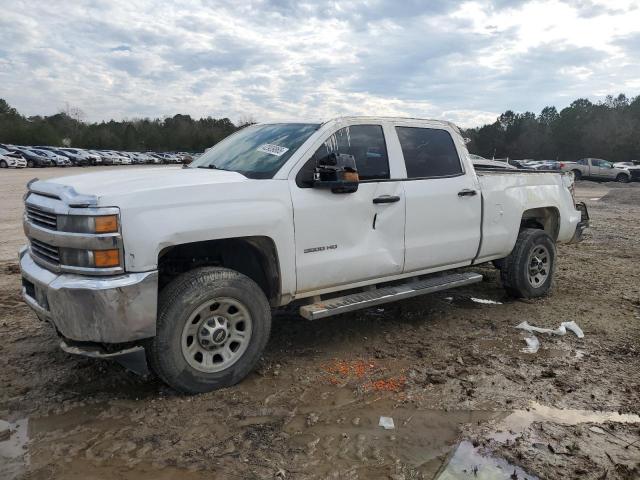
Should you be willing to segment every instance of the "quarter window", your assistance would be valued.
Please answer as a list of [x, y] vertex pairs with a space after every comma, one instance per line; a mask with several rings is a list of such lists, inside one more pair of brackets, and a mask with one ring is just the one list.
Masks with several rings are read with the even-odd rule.
[[408, 178], [428, 178], [453, 176], [462, 174], [462, 167], [454, 144], [450, 134], [446, 130], [425, 128], [407, 127], [396, 127], [406, 166]]

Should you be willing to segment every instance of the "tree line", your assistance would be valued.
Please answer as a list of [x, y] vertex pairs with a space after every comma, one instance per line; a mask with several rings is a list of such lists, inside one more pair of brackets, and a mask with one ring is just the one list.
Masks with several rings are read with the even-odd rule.
[[577, 99], [559, 112], [552, 106], [544, 107], [538, 116], [531, 112], [517, 113], [509, 110], [500, 115], [494, 123], [463, 131], [463, 135], [471, 140], [467, 146], [471, 152], [489, 158], [503, 158], [572, 161], [587, 157], [601, 158], [613, 161], [625, 161], [633, 159], [640, 159], [640, 95], [630, 100], [623, 93], [616, 97], [607, 96], [604, 101], [594, 103], [587, 99]]
[[[577, 99], [559, 112], [552, 106], [545, 107], [538, 116], [531, 112], [517, 113], [509, 110], [500, 115], [494, 123], [462, 131], [463, 135], [471, 140], [468, 145], [470, 152], [489, 158], [573, 160], [586, 157], [595, 157], [615, 161], [640, 159], [640, 96], [630, 99], [622, 93], [616, 97], [607, 96], [604, 101], [594, 103], [587, 99]], [[196, 120], [187, 115], [180, 114], [163, 119], [139, 119], [90, 123], [81, 121], [80, 116], [67, 111], [48, 116], [25, 117], [0, 98], [0, 143], [31, 145], [71, 146], [85, 148], [143, 151], [202, 151], [254, 120], [245, 120], [235, 125], [227, 118], [217, 119], [209, 117]]]
[[217, 119], [209, 117], [196, 120], [187, 115], [178, 114], [164, 119], [153, 119], [145, 118], [129, 120], [92, 123], [84, 122], [67, 112], [62, 112], [49, 116], [24, 117], [4, 100], [0, 98], [0, 143], [23, 145], [71, 146], [80, 148], [121, 150], [126, 151], [177, 151], [200, 152], [210, 147], [246, 124], [235, 125], [227, 118]]

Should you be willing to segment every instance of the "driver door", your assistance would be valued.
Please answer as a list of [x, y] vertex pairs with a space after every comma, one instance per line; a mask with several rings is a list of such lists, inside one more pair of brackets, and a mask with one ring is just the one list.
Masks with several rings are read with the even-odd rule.
[[[390, 275], [402, 273], [404, 262], [404, 235], [405, 203], [402, 182], [390, 180], [390, 162], [382, 125], [350, 125], [335, 131], [313, 150], [314, 154], [304, 161], [291, 186], [294, 217], [297, 281], [297, 295]], [[354, 155], [360, 179], [358, 190], [352, 193], [333, 193], [329, 189], [313, 188], [313, 173], [317, 160], [331, 153]]]

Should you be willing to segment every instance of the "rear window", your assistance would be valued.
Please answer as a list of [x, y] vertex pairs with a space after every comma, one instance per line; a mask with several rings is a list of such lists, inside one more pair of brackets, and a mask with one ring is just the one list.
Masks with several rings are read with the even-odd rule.
[[425, 128], [407, 127], [396, 127], [406, 166], [408, 178], [431, 178], [455, 176], [463, 173], [461, 164], [452, 137], [446, 130]]

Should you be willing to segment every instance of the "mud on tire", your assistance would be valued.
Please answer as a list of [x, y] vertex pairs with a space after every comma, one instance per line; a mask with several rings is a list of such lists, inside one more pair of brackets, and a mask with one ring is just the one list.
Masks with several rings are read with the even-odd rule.
[[[207, 267], [192, 270], [178, 277], [162, 290], [159, 300], [156, 336], [149, 340], [145, 348], [150, 369], [164, 382], [178, 391], [191, 394], [206, 392], [236, 384], [249, 374], [258, 361], [268, 341], [271, 325], [271, 310], [265, 294], [253, 280], [233, 270], [215, 267]], [[191, 358], [186, 352], [189, 348], [187, 340], [191, 334], [191, 343], [200, 342], [195, 347], [209, 357], [214, 356], [213, 341], [221, 340], [220, 330], [227, 324], [229, 348], [232, 349], [233, 329], [240, 329], [239, 323], [231, 325], [236, 314], [229, 314], [232, 308], [246, 318], [244, 329], [247, 344], [237, 347], [237, 356], [227, 368], [223, 362], [218, 369], [212, 361], [202, 363], [202, 367], [198, 366], [197, 351]], [[218, 305], [231, 305], [226, 311]], [[217, 348], [225, 348], [222, 342]]]
[[544, 230], [528, 228], [520, 231], [514, 248], [510, 255], [502, 260], [502, 266], [500, 270], [502, 285], [510, 296], [517, 298], [532, 298], [546, 295], [552, 286], [555, 267], [556, 249], [554, 241]]

